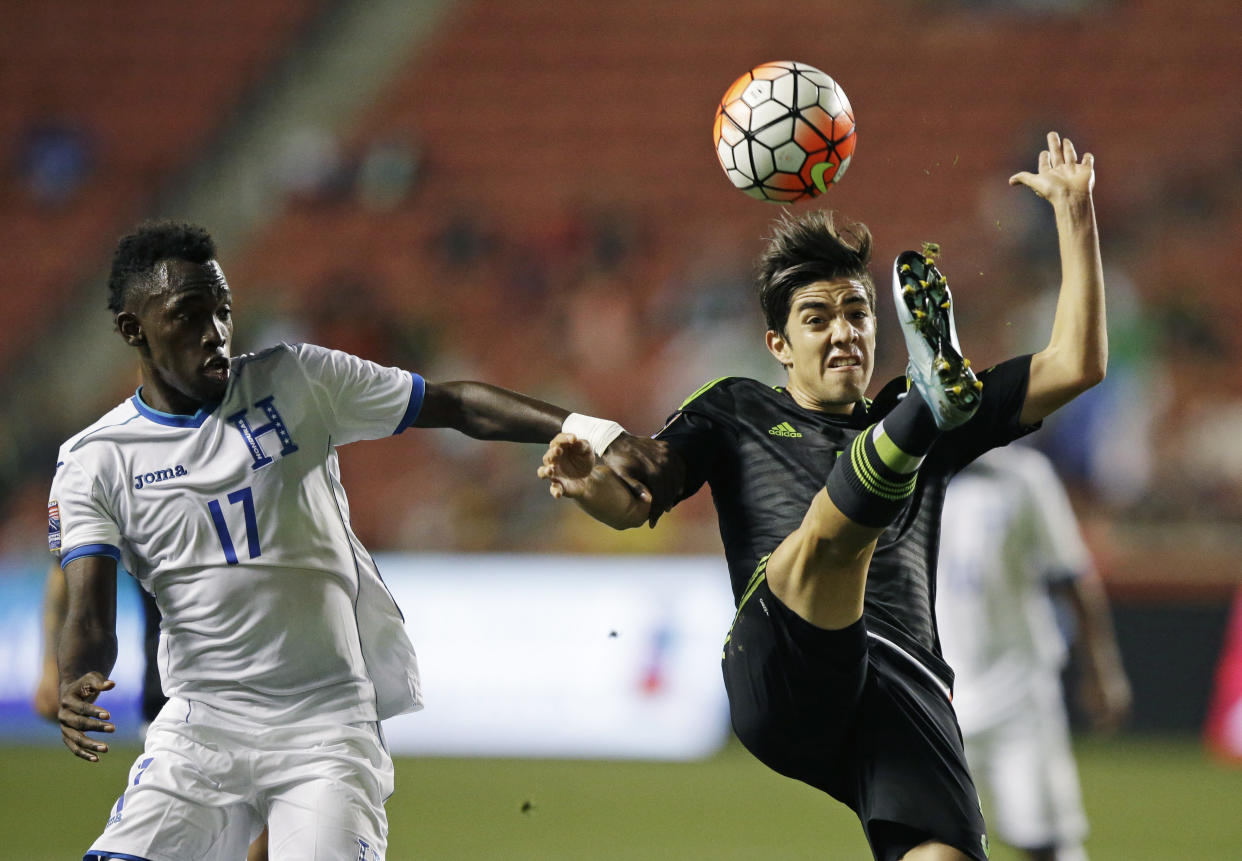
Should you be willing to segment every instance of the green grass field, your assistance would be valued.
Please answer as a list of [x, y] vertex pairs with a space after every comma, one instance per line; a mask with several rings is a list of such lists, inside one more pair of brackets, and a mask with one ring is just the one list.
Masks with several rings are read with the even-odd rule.
[[[565, 859], [604, 861], [767, 859], [869, 859], [857, 822], [848, 811], [811, 789], [768, 772], [735, 745], [708, 761], [684, 764], [515, 760], [403, 759], [397, 762], [397, 791], [389, 803], [390, 859], [541, 861]], [[1193, 739], [1130, 738], [1087, 741], [1079, 745], [1079, 760], [1093, 833], [1088, 845], [1092, 861], [1209, 859], [1242, 859], [1242, 770], [1212, 762]], [[78, 761], [60, 748], [0, 747], [3, 780], [0, 801], [0, 858], [36, 861], [78, 859], [102, 826], [136, 750], [117, 748], [97, 767]], [[1019, 856], [996, 846], [992, 859], [1011, 861]]]

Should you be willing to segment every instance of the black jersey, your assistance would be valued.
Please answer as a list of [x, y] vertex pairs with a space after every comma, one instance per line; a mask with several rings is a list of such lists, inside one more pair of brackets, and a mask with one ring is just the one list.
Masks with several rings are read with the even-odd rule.
[[[863, 400], [849, 416], [803, 409], [786, 390], [744, 378], [722, 378], [701, 388], [680, 407], [656, 437], [667, 441], [685, 462], [687, 472], [680, 499], [693, 495], [706, 481], [711, 487], [735, 597], [738, 602], [759, 562], [796, 530], [839, 456], [862, 429], [882, 419], [905, 390], [904, 377], [890, 381], [874, 402]], [[951, 685], [952, 673], [942, 661], [934, 615], [936, 563], [943, 498], [948, 481], [960, 469], [987, 450], [1006, 444], [1034, 429], [1020, 425], [1019, 416], [1026, 395], [1030, 366], [1030, 355], [1009, 360], [979, 375], [984, 384], [982, 402], [973, 419], [938, 438], [921, 466], [915, 492], [879, 540], [869, 569], [864, 611], [869, 630], [910, 652]]]

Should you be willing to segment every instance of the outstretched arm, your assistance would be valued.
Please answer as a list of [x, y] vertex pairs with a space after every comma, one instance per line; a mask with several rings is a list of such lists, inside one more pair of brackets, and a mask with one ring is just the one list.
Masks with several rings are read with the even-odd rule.
[[1092, 196], [1094, 181], [1094, 158], [1089, 152], [1079, 158], [1071, 141], [1052, 131], [1047, 136], [1048, 148], [1040, 153], [1037, 173], [1021, 172], [1009, 178], [1010, 185], [1025, 185], [1052, 205], [1056, 221], [1062, 270], [1062, 281], [1049, 344], [1032, 358], [1028, 391], [1021, 414], [1022, 424], [1034, 424], [1100, 381], [1105, 377], [1108, 353], [1102, 266]]
[[571, 434], [558, 434], [551, 442], [537, 471], [537, 476], [548, 481], [550, 494], [555, 498], [570, 498], [575, 500], [583, 510], [599, 521], [619, 530], [637, 527], [648, 520], [652, 510], [651, 500], [635, 497], [609, 465], [598, 462], [589, 443]]
[[524, 395], [484, 383], [465, 381], [433, 384], [427, 381], [421, 408], [415, 426], [452, 428], [476, 439], [536, 443], [546, 443], [559, 432], [569, 411]]
[[85, 732], [114, 732], [109, 713], [95, 704], [98, 694], [115, 686], [108, 678], [116, 659], [117, 645], [115, 630], [116, 606], [116, 561], [107, 556], [88, 556], [71, 561], [65, 568], [67, 595], [66, 614], [57, 649], [60, 684], [60, 706], [58, 714], [64, 744], [77, 756], [92, 762], [98, 762], [98, 755], [108, 751], [108, 745], [86, 736]]
[[[537, 443], [548, 443], [563, 430], [571, 412], [554, 405], [486, 383], [461, 381], [426, 385], [423, 402], [415, 426], [452, 428], [477, 439]], [[593, 440], [595, 453], [602, 454], [614, 471], [614, 475], [632, 497], [644, 503], [654, 503], [656, 511], [663, 512], [671, 502], [671, 491], [665, 478], [668, 455], [667, 445], [658, 441], [625, 433], [618, 425], [574, 414], [576, 425], [603, 431], [603, 436]], [[612, 433], [607, 432], [606, 425], [612, 425]]]

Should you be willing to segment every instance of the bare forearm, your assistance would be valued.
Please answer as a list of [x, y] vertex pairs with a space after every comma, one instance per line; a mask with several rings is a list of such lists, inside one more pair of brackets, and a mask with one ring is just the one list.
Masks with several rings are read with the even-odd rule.
[[536, 443], [548, 443], [559, 431], [569, 411], [530, 397], [485, 383], [465, 381], [429, 385], [425, 402], [415, 425], [426, 427], [450, 427], [476, 439]]
[[1102, 585], [1096, 576], [1084, 576], [1070, 592], [1070, 599], [1079, 629], [1079, 643], [1086, 668], [1099, 680], [1124, 673], [1106, 596]]
[[61, 686], [72, 683], [93, 670], [105, 677], [109, 676], [116, 660], [118, 648], [114, 624], [108, 625], [104, 620], [86, 621], [69, 617], [66, 621], [59, 638], [57, 653], [58, 672]]
[[1092, 200], [1089, 195], [1067, 199], [1054, 205], [1062, 267], [1062, 283], [1049, 346], [1061, 357], [1061, 362], [1078, 373], [1085, 381], [1096, 382], [1104, 378], [1107, 365], [1108, 352], [1103, 274], [1097, 227]]
[[117, 651], [115, 630], [116, 616], [116, 564], [108, 557], [85, 557], [72, 561], [65, 569], [65, 604], [64, 619], [58, 638], [57, 659], [61, 684], [79, 679], [89, 671], [98, 671], [106, 678], [115, 663]]
[[1028, 394], [1020, 417], [1024, 424], [1034, 424], [1102, 380], [1105, 376], [1108, 354], [1103, 276], [1098, 243], [1098, 235], [1090, 195], [1054, 202], [1062, 264], [1062, 282], [1048, 346], [1032, 358]]

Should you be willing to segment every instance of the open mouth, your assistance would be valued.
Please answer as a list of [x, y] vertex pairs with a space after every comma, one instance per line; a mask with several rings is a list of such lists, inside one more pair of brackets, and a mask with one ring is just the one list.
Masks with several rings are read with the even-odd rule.
[[862, 362], [860, 358], [856, 356], [840, 356], [829, 359], [828, 366], [829, 370], [854, 368], [861, 367]]
[[212, 379], [220, 381], [225, 381], [228, 377], [230, 364], [228, 359], [223, 357], [214, 357], [203, 364], [203, 371], [204, 375]]

